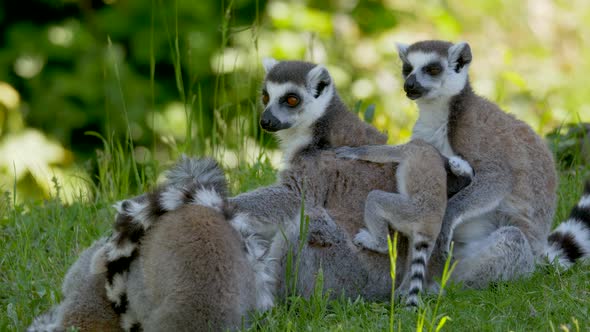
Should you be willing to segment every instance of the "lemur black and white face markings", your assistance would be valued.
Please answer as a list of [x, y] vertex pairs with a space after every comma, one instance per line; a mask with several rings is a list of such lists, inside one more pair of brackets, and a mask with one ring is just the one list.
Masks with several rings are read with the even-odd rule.
[[433, 44], [425, 45], [418, 51], [413, 51], [412, 47], [416, 48], [416, 44], [409, 46], [402, 44], [398, 44], [399, 55], [402, 60], [402, 74], [404, 78], [404, 90], [408, 98], [415, 100], [419, 99], [426, 100], [434, 100], [442, 98], [449, 98], [459, 93], [463, 88], [467, 81], [467, 70], [472, 59], [471, 52], [468, 44], [464, 43], [453, 45], [450, 43], [446, 44]]
[[334, 96], [334, 89], [332, 80], [327, 70], [323, 66], [299, 61], [279, 62], [273, 59], [265, 59], [263, 63], [267, 74], [264, 81], [261, 93], [261, 102], [263, 109], [260, 120], [261, 127], [266, 131], [276, 133], [284, 153], [284, 160], [288, 161], [292, 156], [304, 147], [314, 143], [314, 139], [319, 135], [313, 132], [314, 127], [330, 106]]
[[445, 260], [451, 239], [456, 243], [454, 255], [459, 261], [453, 278], [471, 287], [484, 287], [491, 281], [508, 280], [531, 272], [536, 259], [544, 255], [555, 206], [557, 177], [552, 156], [544, 141], [525, 123], [502, 111], [498, 106], [474, 93], [469, 82], [468, 70], [472, 60], [471, 47], [466, 43], [453, 43], [435, 40], [418, 42], [411, 45], [398, 44], [404, 80], [404, 89], [408, 97], [417, 103], [420, 113], [411, 137], [422, 139], [433, 145], [444, 155], [448, 157], [459, 155], [472, 165], [475, 174], [472, 183], [449, 199], [441, 231], [430, 263], [438, 267]]

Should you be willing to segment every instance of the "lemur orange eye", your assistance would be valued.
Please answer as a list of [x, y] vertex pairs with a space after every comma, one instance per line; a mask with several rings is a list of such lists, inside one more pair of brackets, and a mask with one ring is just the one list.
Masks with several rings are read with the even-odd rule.
[[298, 105], [299, 103], [299, 98], [293, 95], [291, 95], [287, 97], [286, 102], [289, 106], [294, 107]]
[[269, 101], [269, 97], [268, 93], [264, 91], [262, 94], [262, 103], [265, 105], [267, 105]]
[[431, 76], [435, 76], [439, 75], [442, 71], [442, 68], [440, 64], [432, 64], [425, 67], [424, 70], [427, 74]]

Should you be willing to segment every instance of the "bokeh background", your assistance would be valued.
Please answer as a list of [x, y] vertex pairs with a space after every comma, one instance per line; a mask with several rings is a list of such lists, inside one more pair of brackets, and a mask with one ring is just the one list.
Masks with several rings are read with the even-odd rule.
[[31, 0], [0, 2], [0, 189], [16, 193], [15, 200], [38, 199], [58, 194], [66, 200], [92, 199], [98, 181], [109, 181], [109, 175], [100, 171], [119, 162], [122, 154], [133, 158], [133, 172], [129, 172], [129, 192], [159, 172], [161, 166], [181, 153], [214, 155], [229, 169], [263, 162], [278, 166], [279, 157], [274, 140], [258, 130], [258, 93], [262, 74], [260, 59], [268, 55], [280, 59], [302, 59], [327, 64], [345, 101], [362, 117], [388, 133], [392, 144], [407, 141], [417, 114], [415, 105], [404, 97], [395, 41], [409, 43], [423, 39], [468, 40], [475, 55], [470, 74], [475, 90], [525, 121], [548, 138], [564, 167], [574, 164], [570, 156], [590, 156], [586, 122], [590, 122], [590, 2], [586, 0], [471, 1], [339, 0], [319, 1], [191, 0]]

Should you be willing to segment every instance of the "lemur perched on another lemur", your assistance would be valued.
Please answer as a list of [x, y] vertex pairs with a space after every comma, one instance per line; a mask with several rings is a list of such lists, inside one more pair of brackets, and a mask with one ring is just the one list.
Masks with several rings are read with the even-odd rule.
[[[396, 174], [398, 193], [393, 193], [376, 190], [370, 192], [365, 203], [364, 218], [366, 229], [362, 229], [354, 238], [355, 243], [365, 248], [385, 254], [389, 251], [386, 238], [390, 227], [409, 237], [410, 241], [409, 268], [398, 290], [403, 294], [407, 294], [406, 305], [418, 306], [418, 295], [422, 292], [426, 279], [427, 264], [440, 231], [447, 204], [447, 195], [451, 196], [470, 183], [473, 173], [468, 163], [456, 156], [446, 159], [431, 145], [420, 139], [415, 139], [405, 144], [396, 146], [373, 146], [364, 153], [362, 148], [345, 147], [336, 149], [338, 157], [362, 160], [379, 163], [398, 163]], [[452, 188], [447, 188], [447, 169], [460, 181], [450, 181]]]
[[[525, 123], [504, 112], [494, 104], [474, 93], [468, 80], [468, 69], [473, 57], [468, 43], [453, 44], [443, 41], [423, 41], [410, 45], [398, 44], [399, 55], [403, 63], [404, 90], [409, 98], [417, 102], [420, 114], [413, 130], [412, 138], [425, 140], [436, 147], [447, 158], [458, 154], [470, 163], [475, 173], [472, 183], [449, 200], [440, 234], [430, 262], [432, 275], [439, 275], [442, 263], [446, 258], [451, 240], [456, 241], [454, 256], [459, 262], [452, 278], [472, 287], [484, 287], [493, 281], [508, 280], [530, 273], [534, 267], [535, 260], [543, 256], [558, 260], [561, 265], [569, 266], [576, 260], [590, 255], [590, 214], [584, 197], [573, 210], [571, 218], [559, 226], [548, 239], [555, 207], [557, 178], [552, 156], [544, 141]], [[356, 150], [359, 155], [380, 155], [380, 147], [363, 147]], [[354, 155], [356, 149], [350, 149], [347, 154]]]

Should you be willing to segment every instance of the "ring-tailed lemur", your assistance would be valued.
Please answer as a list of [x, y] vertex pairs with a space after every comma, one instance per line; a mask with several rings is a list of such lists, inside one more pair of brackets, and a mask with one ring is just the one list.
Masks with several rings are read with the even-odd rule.
[[427, 264], [440, 231], [449, 193], [447, 189], [447, 167], [467, 185], [474, 173], [468, 163], [458, 157], [454, 156], [447, 160], [431, 145], [420, 139], [415, 139], [405, 144], [396, 146], [381, 145], [352, 148], [348, 147], [336, 149], [338, 157], [381, 163], [398, 162], [396, 176], [399, 193], [392, 193], [376, 190], [369, 193], [365, 204], [364, 221], [367, 226], [354, 237], [354, 242], [362, 247], [382, 253], [387, 253], [388, 249], [386, 236], [389, 232], [389, 226], [409, 237], [410, 249], [408, 260], [410, 264], [399, 288], [400, 293], [407, 294], [406, 305], [418, 306], [418, 295], [422, 292], [426, 278]]
[[[64, 301], [51, 312], [36, 319], [28, 331], [56, 331], [73, 326], [83, 329], [112, 329], [116, 326], [129, 331], [144, 330], [218, 329], [235, 328], [241, 325], [246, 314], [254, 309], [267, 309], [271, 303], [272, 280], [267, 272], [275, 263], [261, 260], [266, 243], [255, 234], [244, 239], [232, 226], [240, 216], [234, 216], [231, 207], [226, 201], [226, 182], [222, 171], [212, 159], [192, 159], [184, 157], [168, 173], [165, 183], [152, 192], [116, 204], [118, 212], [113, 235], [100, 241], [85, 252], [70, 270], [64, 282]], [[221, 274], [212, 278], [211, 271], [217, 271]], [[165, 293], [174, 294], [180, 292], [171, 299]]]
[[[398, 44], [399, 54], [403, 64], [404, 89], [409, 99], [416, 100], [420, 113], [413, 130], [412, 138], [421, 138], [432, 144], [445, 156], [460, 155], [470, 163], [474, 170], [475, 175], [471, 184], [449, 200], [441, 232], [430, 263], [440, 268], [446, 257], [451, 239], [455, 241], [455, 257], [459, 262], [454, 274], [455, 280], [463, 281], [467, 286], [484, 287], [491, 281], [507, 280], [532, 272], [535, 259], [544, 255], [555, 207], [557, 178], [553, 158], [544, 141], [527, 124], [504, 112], [496, 105], [474, 93], [468, 80], [468, 69], [472, 59], [471, 49], [467, 43], [454, 44], [443, 41], [424, 41], [409, 45]], [[550, 239], [554, 246], [562, 247], [568, 244], [555, 236]]]

